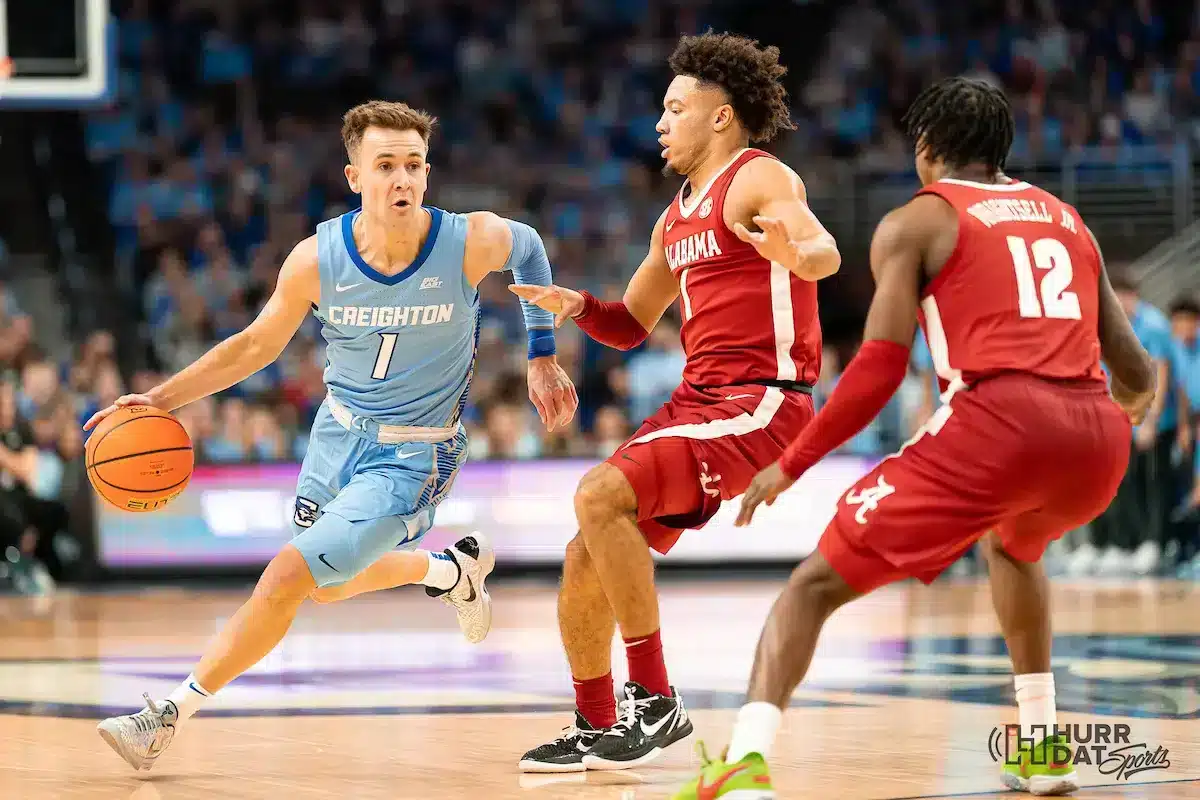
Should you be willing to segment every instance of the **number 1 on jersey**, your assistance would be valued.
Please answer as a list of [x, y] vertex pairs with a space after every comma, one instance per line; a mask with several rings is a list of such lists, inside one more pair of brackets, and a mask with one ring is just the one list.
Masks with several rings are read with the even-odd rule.
[[398, 335], [397, 333], [381, 333], [378, 334], [381, 338], [381, 342], [376, 361], [372, 373], [372, 377], [376, 379], [382, 379], [386, 377], [393, 355]]
[[[1074, 275], [1069, 251], [1061, 241], [1051, 238], [1037, 239], [1030, 247], [1023, 237], [1008, 236], [1007, 241], [1013, 260], [1017, 283], [1020, 316], [1024, 318], [1081, 319], [1081, 310], [1077, 294], [1068, 290]], [[1047, 271], [1039, 282], [1033, 268], [1035, 264], [1038, 269]], [[1031, 264], [1030, 251], [1033, 256]]]

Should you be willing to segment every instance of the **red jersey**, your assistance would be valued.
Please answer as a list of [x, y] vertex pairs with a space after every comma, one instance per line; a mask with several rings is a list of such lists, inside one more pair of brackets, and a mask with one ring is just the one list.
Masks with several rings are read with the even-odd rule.
[[938, 377], [948, 384], [1003, 372], [1019, 372], [1050, 379], [1105, 381], [1101, 368], [1098, 324], [1100, 257], [1077, 211], [1051, 194], [1025, 182], [996, 185], [945, 178], [924, 188], [916, 194], [936, 194], [958, 212], [958, 236], [954, 251], [923, 293], [919, 315]]
[[666, 260], [679, 285], [682, 315], [681, 337], [686, 359], [683, 380], [695, 386], [723, 386], [766, 381], [791, 381], [815, 383], [820, 371], [822, 341], [817, 309], [817, 284], [799, 279], [784, 267], [764, 259], [750, 244], [741, 241], [724, 222], [724, 199], [739, 169], [754, 158], [775, 158], [758, 149], [743, 149], [702, 188], [685, 198], [686, 182], [667, 210], [663, 233]]

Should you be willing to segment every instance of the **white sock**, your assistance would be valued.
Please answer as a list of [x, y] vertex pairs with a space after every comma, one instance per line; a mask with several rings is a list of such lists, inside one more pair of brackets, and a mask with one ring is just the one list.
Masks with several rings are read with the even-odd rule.
[[782, 718], [782, 710], [773, 704], [765, 702], [752, 702], [742, 707], [739, 711], [726, 758], [726, 763], [734, 763], [740, 761], [751, 753], [759, 753], [764, 759], [769, 758]]
[[451, 589], [457, 584], [460, 574], [460, 568], [455, 560], [443, 552], [427, 552], [428, 567], [425, 577], [419, 582], [423, 585], [445, 590]]
[[1033, 739], [1036, 747], [1044, 738], [1055, 735], [1056, 715], [1054, 677], [1052, 673], [1032, 673], [1014, 676], [1015, 693], [1019, 708], [1019, 719], [1022, 739]]
[[178, 713], [178, 723], [184, 722], [193, 715], [213, 696], [200, 685], [193, 673], [165, 699], [175, 705]]

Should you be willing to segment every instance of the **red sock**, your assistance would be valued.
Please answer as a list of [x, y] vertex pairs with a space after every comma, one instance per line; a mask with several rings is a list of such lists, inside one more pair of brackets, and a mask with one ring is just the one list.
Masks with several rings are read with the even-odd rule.
[[601, 729], [612, 727], [616, 721], [616, 702], [611, 671], [603, 676], [581, 681], [573, 678], [577, 709], [594, 728]]
[[663, 658], [660, 631], [656, 630], [651, 635], [625, 640], [630, 681], [640, 684], [652, 694], [659, 694], [668, 697], [672, 696], [666, 668]]

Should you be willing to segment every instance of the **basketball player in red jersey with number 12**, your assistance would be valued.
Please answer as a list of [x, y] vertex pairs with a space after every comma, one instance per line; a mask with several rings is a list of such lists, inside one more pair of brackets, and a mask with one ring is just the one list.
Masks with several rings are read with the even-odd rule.
[[[1079, 786], [1068, 748], [1056, 732], [1047, 579], [1039, 561], [1048, 543], [1096, 517], [1111, 501], [1127, 467], [1132, 422], [1141, 421], [1154, 395], [1154, 374], [1149, 357], [1136, 338], [1107, 277], [1098, 245], [1075, 209], [1039, 188], [1002, 174], [1015, 126], [1003, 92], [984, 82], [955, 77], [923, 91], [905, 117], [923, 187], [914, 199], [881, 220], [870, 249], [876, 292], [865, 325], [864, 344], [812, 425], [746, 491], [737, 524], [747, 525], [760, 502], [771, 502], [802, 473], [874, 419], [903, 380], [918, 320], [923, 327], [942, 386], [942, 406], [898, 453], [886, 458], [843, 496], [815, 554], [797, 568], [771, 612], [759, 643], [746, 705], [740, 710], [727, 754], [705, 765], [698, 780], [676, 795], [676, 800], [730, 796], [758, 800], [776, 797], [766, 766], [783, 711], [810, 663], [823, 622], [840, 606], [884, 584], [913, 576], [927, 584], [983, 537], [994, 605], [1013, 663], [1020, 724], [1001, 777], [1010, 788], [1035, 794], [1067, 794]], [[1102, 358], [1114, 376], [1111, 397], [1101, 366]]]
[[[664, 663], [650, 549], [667, 554], [684, 530], [704, 527], [724, 501], [741, 495], [756, 473], [775, 460], [813, 417], [811, 391], [819, 373], [822, 347], [815, 282], [837, 271], [841, 261], [835, 242], [809, 210], [801, 178], [776, 158], [749, 145], [791, 126], [777, 51], [741, 37], [710, 33], [682, 39], [669, 61], [676, 76], [668, 88], [658, 129], [667, 169], [687, 177], [679, 193], [654, 226], [648, 254], [632, 278], [622, 302], [600, 302], [589, 294], [558, 287], [512, 287], [519, 296], [555, 313], [557, 325], [571, 318], [596, 341], [625, 351], [642, 343], [669, 306], [679, 301], [686, 363], [682, 382], [669, 401], [605, 462], [585, 475], [574, 498], [580, 534], [568, 545], [559, 604], [560, 627], [576, 691], [577, 717], [563, 735], [526, 753], [519, 764], [523, 771], [557, 772], [630, 768], [646, 764], [691, 733], [693, 726], [669, 681]], [[630, 677], [618, 717], [610, 664], [611, 642], [617, 624], [625, 643]]]

